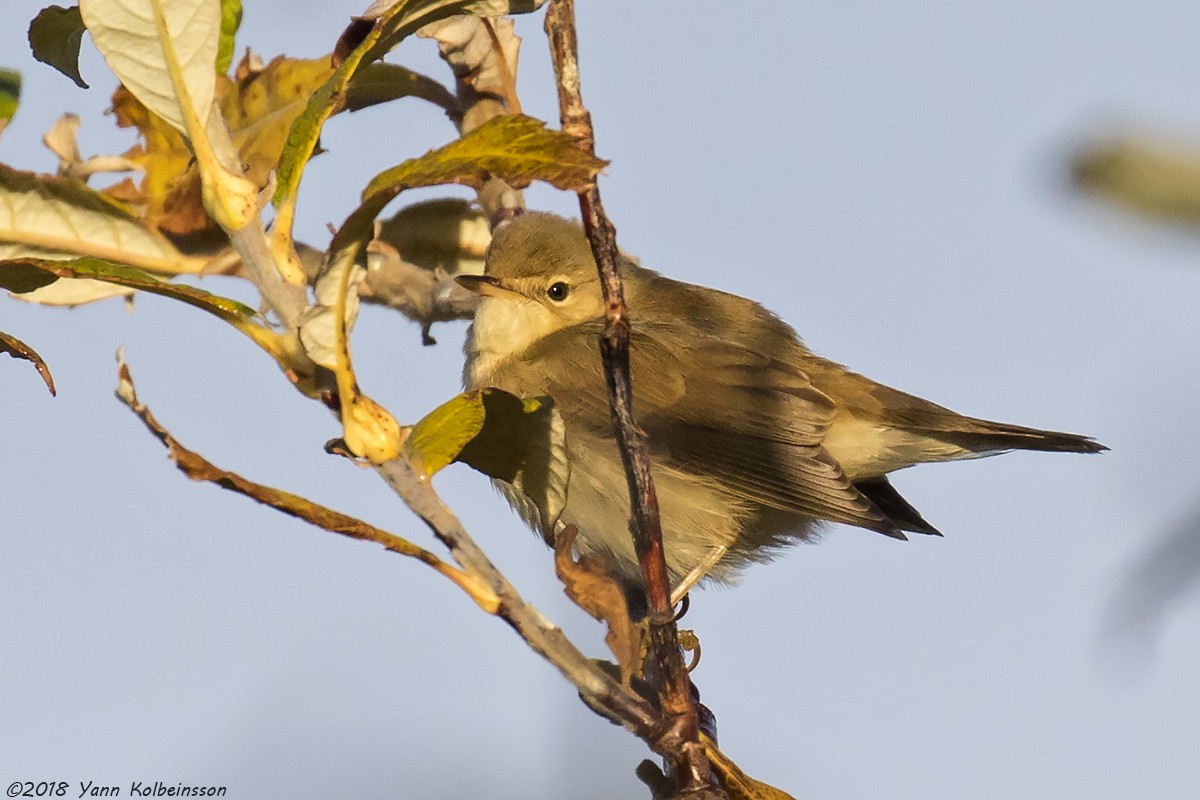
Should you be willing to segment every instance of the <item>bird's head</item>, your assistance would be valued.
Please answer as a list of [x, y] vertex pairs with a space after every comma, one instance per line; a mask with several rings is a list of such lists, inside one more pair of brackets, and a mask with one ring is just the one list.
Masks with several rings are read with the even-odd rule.
[[596, 266], [587, 240], [580, 226], [566, 219], [548, 213], [526, 212], [498, 225], [486, 256], [485, 275], [461, 275], [456, 278], [459, 284], [482, 295], [485, 300], [481, 307], [506, 318], [519, 318], [524, 338], [533, 341], [562, 329], [602, 316], [604, 307]]

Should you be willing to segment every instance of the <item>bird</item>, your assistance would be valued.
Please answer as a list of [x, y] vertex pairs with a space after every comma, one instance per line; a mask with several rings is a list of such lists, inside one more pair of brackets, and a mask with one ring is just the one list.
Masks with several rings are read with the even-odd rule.
[[[635, 419], [647, 435], [659, 507], [666, 564], [677, 597], [697, 582], [733, 583], [748, 564], [770, 560], [790, 543], [813, 538], [823, 522], [845, 523], [903, 540], [908, 533], [942, 535], [891, 485], [888, 474], [917, 464], [983, 457], [1014, 450], [1095, 453], [1108, 449], [1090, 437], [972, 418], [876, 382], [812, 352], [788, 324], [753, 300], [666, 277], [622, 254], [620, 266], [630, 329], [629, 354]], [[623, 465], [615, 438], [598, 341], [605, 324], [605, 302], [590, 245], [580, 224], [547, 212], [526, 211], [496, 225], [482, 275], [458, 275], [459, 283], [482, 296], [465, 341], [464, 385], [469, 389], [496, 388], [521, 397], [550, 397], [562, 421], [569, 474], [562, 508], [552, 515], [544, 499], [526, 496], [511, 483], [493, 481], [510, 503], [549, 544], [566, 524], [578, 528], [574, 546], [580, 555], [601, 557], [618, 578], [639, 585], [641, 574], [630, 533], [630, 504]]]

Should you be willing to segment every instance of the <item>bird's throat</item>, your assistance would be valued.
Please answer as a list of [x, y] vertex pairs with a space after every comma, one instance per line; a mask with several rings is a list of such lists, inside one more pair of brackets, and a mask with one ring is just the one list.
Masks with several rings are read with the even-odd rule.
[[484, 297], [477, 310], [465, 344], [466, 363], [464, 369], [464, 383], [467, 388], [478, 388], [496, 385], [495, 374], [500, 367], [511, 360], [518, 359], [536, 342], [557, 330], [561, 325], [554, 315], [540, 303], [517, 296], [505, 297]]

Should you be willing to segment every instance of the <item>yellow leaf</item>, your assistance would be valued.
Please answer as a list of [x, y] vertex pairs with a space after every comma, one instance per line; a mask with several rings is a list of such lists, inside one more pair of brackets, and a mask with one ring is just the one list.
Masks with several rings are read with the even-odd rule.
[[432, 476], [456, 459], [466, 444], [476, 437], [483, 427], [486, 414], [482, 391], [477, 390], [458, 395], [430, 412], [413, 427], [404, 447], [404, 453], [416, 468], [428, 476]]
[[702, 740], [713, 770], [717, 774], [719, 783], [731, 800], [795, 800], [790, 794], [753, 778], [746, 774], [707, 737], [702, 735]]
[[[259, 71], [251, 71], [245, 59], [239, 69], [240, 81], [221, 76], [217, 78], [217, 101], [230, 130], [248, 179], [258, 187], [266, 184], [270, 172], [276, 168], [293, 121], [303, 111], [313, 90], [332, 73], [328, 57], [313, 59], [291, 59], [280, 56]], [[143, 142], [124, 155], [143, 169], [140, 204], [146, 205], [146, 222], [172, 234], [182, 236], [211, 231], [217, 226], [204, 209], [199, 169], [182, 135], [121, 87], [113, 94], [113, 107], [120, 127], [134, 127], [142, 134]]]

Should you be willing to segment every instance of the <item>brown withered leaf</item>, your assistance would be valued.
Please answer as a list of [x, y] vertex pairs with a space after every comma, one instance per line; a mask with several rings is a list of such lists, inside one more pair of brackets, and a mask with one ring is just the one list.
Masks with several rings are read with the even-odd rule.
[[621, 673], [622, 684], [628, 687], [633, 676], [640, 671], [644, 651], [643, 642], [646, 629], [631, 619], [625, 592], [620, 584], [609, 571], [603, 559], [585, 556], [576, 561], [571, 554], [577, 530], [574, 526], [567, 525], [558, 533], [555, 543], [555, 561], [556, 573], [564, 585], [564, 591], [573, 602], [593, 617], [607, 625], [606, 643], [616, 659]]
[[56, 390], [53, 378], [46, 364], [40, 355], [31, 347], [19, 339], [0, 330], [0, 353], [7, 353], [14, 358], [26, 360], [32, 363], [42, 378], [52, 397], [56, 395]]
[[437, 41], [441, 56], [451, 68], [456, 78], [458, 95], [463, 112], [461, 129], [465, 134], [497, 115], [522, 113], [516, 89], [516, 77], [521, 39], [515, 34], [514, 21], [509, 18], [486, 18], [462, 14], [424, 26], [416, 35]]

